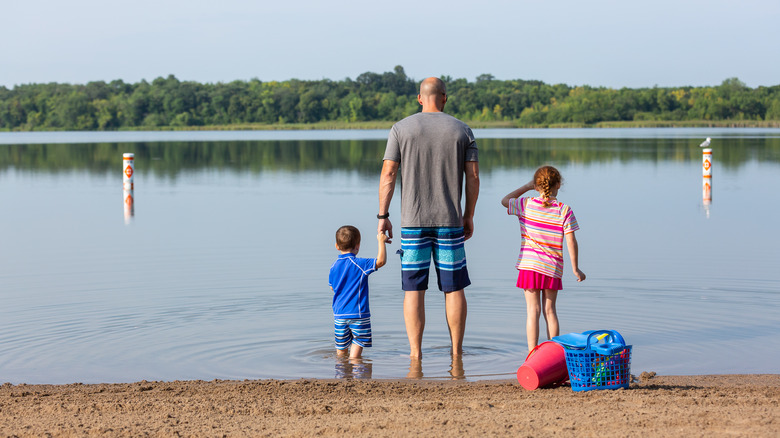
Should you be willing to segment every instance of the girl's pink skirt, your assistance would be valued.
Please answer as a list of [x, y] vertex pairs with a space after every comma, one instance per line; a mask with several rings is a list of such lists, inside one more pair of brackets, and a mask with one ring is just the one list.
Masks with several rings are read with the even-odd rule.
[[562, 290], [562, 280], [560, 279], [551, 277], [537, 272], [528, 270], [519, 270], [517, 285], [518, 288], [527, 289], [541, 289]]

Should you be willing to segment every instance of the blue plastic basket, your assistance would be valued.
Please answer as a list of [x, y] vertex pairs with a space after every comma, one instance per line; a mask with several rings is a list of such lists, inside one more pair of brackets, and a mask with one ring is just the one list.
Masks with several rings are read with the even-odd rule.
[[[630, 361], [632, 346], [626, 345], [619, 333], [608, 330], [598, 330], [588, 332], [584, 347], [580, 348], [569, 345], [564, 345], [565, 357], [571, 386], [574, 391], [585, 391], [601, 389], [611, 389], [628, 388], [630, 381]], [[597, 337], [607, 333], [603, 343], [597, 343]]]

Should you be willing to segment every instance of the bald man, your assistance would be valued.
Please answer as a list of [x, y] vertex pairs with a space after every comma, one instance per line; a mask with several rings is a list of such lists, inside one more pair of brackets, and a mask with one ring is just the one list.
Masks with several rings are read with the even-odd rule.
[[[410, 346], [410, 358], [417, 359], [422, 357], [421, 345], [425, 323], [424, 295], [428, 287], [431, 258], [436, 271], [439, 289], [445, 294], [445, 312], [451, 339], [453, 357], [461, 357], [467, 310], [467, 304], [464, 290], [470, 283], [467, 269], [464, 242], [472, 236], [474, 229], [473, 218], [479, 191], [478, 150], [472, 130], [464, 123], [443, 112], [447, 99], [445, 84], [438, 78], [431, 77], [422, 81], [418, 98], [423, 111], [397, 122], [391, 129], [386, 148], [380, 180], [379, 195], [378, 231], [393, 237], [392, 223], [389, 218], [389, 208], [394, 193], [399, 166], [401, 175], [401, 246], [402, 288], [405, 292], [404, 301], [404, 318]], [[465, 185], [465, 206], [461, 206], [464, 181]]]

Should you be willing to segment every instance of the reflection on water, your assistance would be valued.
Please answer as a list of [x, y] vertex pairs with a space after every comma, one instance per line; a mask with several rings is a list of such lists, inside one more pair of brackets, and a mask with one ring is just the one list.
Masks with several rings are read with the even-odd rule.
[[126, 225], [131, 224], [135, 214], [135, 206], [134, 189], [123, 189], [123, 203], [124, 221]]
[[[651, 371], [669, 374], [772, 372], [780, 356], [779, 281], [774, 274], [780, 237], [771, 232], [755, 237], [780, 210], [774, 189], [780, 182], [780, 146], [777, 135], [712, 136], [717, 162], [718, 200], [707, 206], [702, 195], [700, 138], [666, 136], [661, 129], [643, 138], [480, 139], [481, 190], [474, 237], [466, 244], [472, 284], [467, 290], [469, 309], [463, 358], [452, 361], [442, 295], [432, 290], [426, 304], [428, 325], [423, 342], [423, 362], [410, 361], [403, 319], [399, 260], [395, 256], [371, 278], [372, 327], [376, 342], [360, 362], [333, 360], [331, 294], [327, 287], [327, 272], [334, 257], [333, 230], [347, 222], [366, 232], [375, 228], [374, 210], [384, 140], [238, 141], [9, 145], [0, 147], [0, 229], [4, 230], [0, 247], [0, 377], [11, 382], [52, 383], [231, 378], [342, 378], [511, 379], [525, 357], [524, 300], [513, 284], [520, 230], [498, 203], [504, 194], [528, 180], [538, 164], [555, 164], [565, 177], [559, 198], [573, 207], [580, 223], [580, 263], [590, 276], [579, 284], [566, 271], [558, 305], [562, 333], [599, 329], [617, 329], [633, 347], [632, 372]], [[134, 153], [136, 185], [131, 197], [143, 199], [143, 214], [127, 228], [118, 219], [119, 161], [126, 152]], [[391, 206], [391, 217], [400, 217], [398, 202]], [[373, 243], [366, 242], [365, 253], [376, 251]]]
[[371, 379], [372, 377], [373, 363], [369, 360], [365, 360], [362, 358], [352, 358], [337, 356], [335, 368], [335, 376], [339, 379]]
[[413, 379], [417, 380], [421, 379], [425, 376], [422, 371], [422, 360], [418, 358], [411, 358], [410, 360], [409, 369], [407, 375], [406, 374], [407, 379]]
[[465, 373], [463, 365], [463, 357], [454, 357], [449, 372], [453, 380], [461, 380], [465, 378]]
[[[356, 171], [369, 176], [376, 174], [384, 152], [385, 140], [357, 140], [264, 141], [99, 143], [55, 144], [11, 144], [0, 148], [0, 171], [10, 168], [50, 172], [85, 171], [98, 174], [112, 171], [116, 166], [117, 157], [131, 150], [136, 161], [143, 166], [143, 171], [151, 175], [175, 178], [188, 171], [207, 169], [259, 173], [269, 171]], [[615, 162], [688, 162], [698, 158], [699, 150], [696, 139], [656, 138], [554, 138], [550, 139], [530, 138], [488, 138], [479, 140], [481, 170], [489, 171], [496, 168], [535, 168], [537, 164], [552, 161], [587, 165]], [[718, 165], [728, 169], [743, 165], [749, 161], [780, 162], [780, 129], [776, 135], [763, 137], [751, 136], [713, 140], [718, 146]]]
[[[448, 372], [452, 380], [464, 380], [466, 377], [463, 365], [463, 357], [453, 357]], [[422, 379], [426, 376], [423, 372], [423, 362], [421, 359], [411, 358], [406, 379], [418, 380]]]

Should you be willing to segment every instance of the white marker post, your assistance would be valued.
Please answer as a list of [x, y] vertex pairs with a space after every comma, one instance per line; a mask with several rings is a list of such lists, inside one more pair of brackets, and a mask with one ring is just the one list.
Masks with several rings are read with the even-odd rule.
[[134, 172], [134, 153], [123, 153], [123, 194], [124, 214], [125, 224], [130, 224], [134, 215], [134, 184], [133, 180]]
[[702, 169], [703, 173], [703, 203], [707, 212], [707, 216], [709, 216], [709, 206], [712, 201], [712, 148], [706, 148], [702, 150], [703, 154], [703, 165]]
[[128, 190], [133, 190], [134, 158], [134, 153], [123, 153], [123, 189]]

